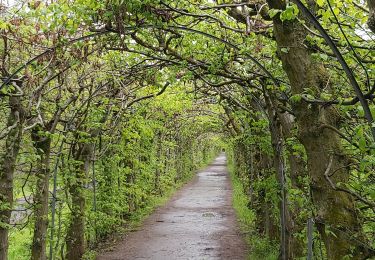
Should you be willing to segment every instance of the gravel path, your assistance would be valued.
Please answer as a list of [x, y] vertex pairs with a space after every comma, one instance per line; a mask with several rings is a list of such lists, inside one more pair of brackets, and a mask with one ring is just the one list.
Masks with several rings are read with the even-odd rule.
[[198, 173], [194, 180], [179, 190], [165, 206], [159, 208], [144, 222], [140, 230], [130, 233], [110, 251], [104, 253], [97, 258], [98, 260], [135, 259], [175, 260], [180, 259], [246, 259], [246, 246], [239, 232], [234, 211], [231, 204], [232, 192], [227, 170], [225, 154], [221, 154], [213, 163], [204, 170]]

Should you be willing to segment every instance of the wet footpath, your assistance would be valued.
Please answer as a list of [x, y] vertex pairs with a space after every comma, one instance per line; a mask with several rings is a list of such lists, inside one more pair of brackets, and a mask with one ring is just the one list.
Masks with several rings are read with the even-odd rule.
[[196, 177], [177, 192], [165, 206], [159, 208], [150, 216], [146, 220], [138, 230], [127, 235], [114, 247], [98, 256], [97, 260], [144, 259], [167, 260], [190, 259], [198, 260], [211, 259], [227, 259], [231, 260], [246, 259], [246, 245], [239, 231], [234, 210], [232, 206], [232, 192], [226, 164], [226, 158], [224, 154], [220, 154], [211, 165], [197, 173]]

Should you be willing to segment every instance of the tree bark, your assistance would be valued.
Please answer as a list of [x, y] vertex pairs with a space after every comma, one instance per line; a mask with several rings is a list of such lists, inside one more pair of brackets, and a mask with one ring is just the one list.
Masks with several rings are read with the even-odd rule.
[[[308, 104], [302, 100], [295, 103], [293, 109], [295, 113], [299, 130], [298, 138], [306, 149], [308, 160], [307, 166], [310, 179], [310, 185], [313, 202], [316, 208], [316, 222], [320, 233], [324, 241], [327, 253], [328, 259], [340, 259], [348, 255], [353, 255], [353, 259], [360, 259], [366, 257], [367, 251], [352, 239], [357, 236], [362, 239], [361, 225], [354, 204], [352, 196], [343, 192], [333, 190], [325, 178], [324, 173], [328, 170], [333, 182], [347, 183], [349, 176], [349, 162], [343, 151], [338, 134], [330, 129], [323, 128], [322, 123], [338, 127], [338, 114], [333, 107], [321, 107], [317, 105]], [[278, 14], [273, 18], [274, 24], [274, 31], [284, 69], [288, 76], [292, 89], [293, 94], [302, 94], [305, 88], [309, 88], [318, 95], [326, 85], [328, 77], [326, 69], [320, 64], [314, 62], [308, 50], [303, 43], [306, 36], [305, 29], [296, 21], [281, 21]], [[267, 0], [270, 8], [285, 10], [285, 1]], [[331, 169], [327, 169], [330, 164], [330, 157], [333, 161]], [[281, 48], [288, 48], [287, 52], [280, 51]]]
[[[290, 258], [293, 259], [299, 258], [304, 256], [304, 242], [297, 236], [294, 235], [302, 232], [305, 226], [305, 222], [298, 219], [302, 210], [298, 204], [296, 203], [290, 211], [290, 218], [292, 219], [290, 229], [291, 236], [290, 247]], [[306, 165], [302, 157], [299, 155], [293, 154], [296, 152], [290, 146], [286, 145], [286, 148], [289, 152], [288, 158], [290, 174], [291, 183], [291, 187], [294, 189], [304, 190], [303, 184], [301, 180], [307, 174], [306, 169]], [[289, 114], [284, 113], [282, 114], [278, 113], [279, 120], [282, 126], [284, 141], [288, 138], [293, 137], [292, 130], [294, 122]]]
[[375, 0], [367, 0], [367, 2], [369, 9], [369, 13], [368, 22], [367, 22], [370, 29], [374, 34], [375, 32]]
[[34, 196], [34, 214], [35, 218], [33, 242], [32, 247], [32, 251], [31, 260], [46, 260], [46, 241], [48, 225], [48, 209], [49, 187], [50, 161], [51, 138], [47, 136], [43, 136], [44, 132], [43, 133], [39, 127], [33, 129], [32, 136], [33, 143], [39, 157], [36, 172], [36, 176], [37, 180], [35, 193]]
[[163, 192], [160, 186], [160, 176], [161, 178], [163, 164], [162, 163], [162, 134], [161, 132], [157, 132], [155, 140], [156, 146], [157, 155], [156, 153], [157, 166], [155, 174], [154, 185], [155, 191], [158, 195], [162, 195], [163, 193]]
[[0, 163], [0, 240], [0, 260], [6, 260], [7, 258], [9, 242], [8, 241], [8, 233], [13, 202], [13, 178], [21, 141], [22, 137], [22, 129], [25, 116], [20, 97], [14, 97], [10, 96], [9, 101], [10, 113], [8, 117], [7, 128], [12, 128], [7, 135], [5, 145], [5, 151], [1, 154]]
[[80, 144], [76, 144], [80, 147], [73, 153], [74, 157], [75, 163], [78, 164], [73, 172], [73, 178], [69, 181], [69, 185], [68, 189], [72, 199], [72, 207], [71, 218], [67, 233], [67, 237], [66, 241], [67, 247], [66, 259], [73, 260], [77, 260], [81, 259], [84, 253], [85, 249], [85, 205], [86, 203], [84, 191], [87, 177], [89, 173], [91, 159], [93, 154], [93, 144], [89, 143], [84, 143]]
[[[68, 189], [72, 199], [72, 208], [70, 224], [68, 228], [66, 241], [67, 249], [66, 258], [70, 260], [77, 260], [81, 259], [84, 253], [85, 249], [85, 203], [86, 205], [85, 191], [87, 180], [89, 173], [91, 162], [95, 152], [94, 147], [93, 139], [99, 136], [101, 132], [101, 127], [91, 128], [89, 132], [91, 140], [87, 140], [83, 142], [79, 141], [79, 136], [76, 136], [76, 143], [72, 146], [72, 151], [74, 162], [74, 170], [72, 171], [73, 175], [68, 184]], [[104, 124], [108, 118], [110, 109], [101, 119], [99, 123]]]
[[286, 259], [293, 259], [292, 254], [293, 250], [292, 227], [292, 222], [290, 210], [288, 207], [287, 190], [286, 184], [285, 169], [283, 154], [284, 146], [284, 139], [281, 125], [279, 117], [275, 107], [274, 102], [272, 102], [271, 97], [269, 97], [265, 94], [266, 107], [268, 112], [270, 133], [271, 135], [271, 140], [273, 151], [273, 164], [276, 172], [276, 176], [278, 181], [279, 187], [279, 192], [280, 200], [279, 204], [280, 220], [280, 252], [279, 259], [285, 260]]
[[[277, 220], [272, 212], [272, 202], [266, 200], [267, 196], [267, 192], [266, 188], [262, 188], [256, 193], [257, 200], [254, 204], [256, 205], [256, 217], [257, 225], [259, 230], [259, 234], [265, 234], [270, 241], [277, 241], [280, 239], [280, 235], [278, 231]], [[260, 149], [259, 149], [255, 159], [258, 163], [255, 167], [254, 172], [259, 172], [257, 178], [265, 179], [270, 176], [270, 169], [272, 169], [272, 164], [273, 162], [271, 156]]]

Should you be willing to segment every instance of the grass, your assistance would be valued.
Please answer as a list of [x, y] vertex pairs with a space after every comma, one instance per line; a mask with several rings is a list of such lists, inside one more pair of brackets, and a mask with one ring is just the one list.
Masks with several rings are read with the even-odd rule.
[[232, 183], [233, 191], [233, 206], [236, 212], [240, 225], [241, 229], [245, 230], [254, 229], [255, 214], [254, 214], [253, 210], [249, 209], [247, 205], [249, 201], [243, 189], [242, 184], [235, 174], [233, 174], [234, 170], [230, 169], [230, 174]]
[[31, 253], [30, 249], [32, 240], [32, 232], [29, 228], [25, 228], [21, 230], [13, 229], [11, 229], [9, 233], [9, 244], [10, 244], [8, 253], [8, 257], [10, 260], [15, 259], [19, 260], [26, 259], [30, 259]]
[[236, 212], [237, 218], [239, 222], [241, 231], [245, 234], [245, 239], [249, 247], [248, 259], [274, 260], [278, 259], [278, 243], [273, 243], [266, 238], [260, 236], [256, 229], [255, 222], [256, 216], [253, 210], [248, 208], [249, 199], [243, 188], [241, 180], [234, 174], [234, 170], [233, 166], [229, 161], [229, 167], [228, 165], [233, 191], [233, 206]]

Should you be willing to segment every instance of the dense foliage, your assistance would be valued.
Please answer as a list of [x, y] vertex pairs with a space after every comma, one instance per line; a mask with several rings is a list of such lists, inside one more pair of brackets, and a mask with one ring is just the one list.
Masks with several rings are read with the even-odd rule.
[[130, 222], [184, 181], [198, 168], [208, 162], [224, 146], [232, 168], [237, 201], [236, 208], [251, 236], [250, 245], [257, 258], [295, 259], [314, 256], [319, 259], [368, 259], [375, 256], [375, 195], [374, 96], [375, 88], [374, 1], [304, 0], [281, 1], [275, 0], [224, 1], [88, 0], [18, 0], [5, 5], [0, 2], [0, 70], [2, 79], [0, 89], [0, 259], [47, 259], [79, 259], [91, 256], [97, 245], [120, 227]]

